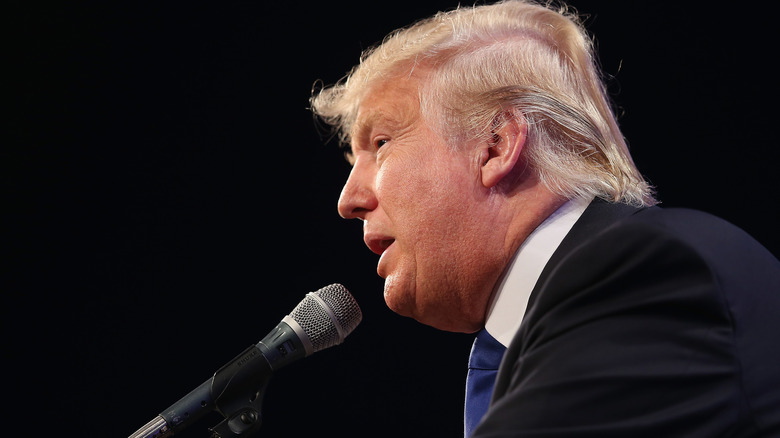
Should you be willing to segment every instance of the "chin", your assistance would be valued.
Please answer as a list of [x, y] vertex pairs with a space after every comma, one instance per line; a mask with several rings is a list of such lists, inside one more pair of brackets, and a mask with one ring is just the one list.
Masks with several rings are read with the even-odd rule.
[[[404, 283], [394, 276], [390, 276], [385, 280], [384, 291], [384, 300], [389, 309], [399, 315], [411, 318], [422, 324], [444, 331], [463, 333], [474, 333], [484, 327], [484, 311], [476, 311], [471, 314], [469, 309], [464, 309], [455, 301], [436, 299], [424, 301], [418, 300], [420, 291], [413, 287], [404, 287]], [[429, 295], [435, 291], [428, 291]], [[445, 292], [445, 296], [450, 294]]]
[[413, 317], [413, 306], [414, 300], [412, 299], [413, 295], [409, 290], [404, 288], [399, 285], [395, 278], [391, 276], [385, 279], [384, 290], [384, 300], [389, 309], [402, 316]]

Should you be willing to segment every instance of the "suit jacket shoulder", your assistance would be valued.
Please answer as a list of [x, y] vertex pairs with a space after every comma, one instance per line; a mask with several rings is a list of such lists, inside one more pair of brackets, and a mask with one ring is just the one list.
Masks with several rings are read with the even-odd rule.
[[639, 209], [596, 201], [585, 212], [547, 264], [533, 292], [523, 324], [508, 349], [500, 368], [490, 409], [473, 436], [541, 436], [552, 432], [566, 436], [741, 436], [763, 433], [780, 434], [780, 355], [770, 334], [780, 332], [780, 262], [741, 230], [713, 216], [695, 211], [657, 208]]

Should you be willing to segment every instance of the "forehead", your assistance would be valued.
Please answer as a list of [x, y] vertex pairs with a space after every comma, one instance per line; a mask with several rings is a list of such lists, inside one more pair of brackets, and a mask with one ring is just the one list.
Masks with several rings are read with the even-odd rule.
[[406, 79], [388, 79], [371, 87], [366, 93], [359, 106], [356, 119], [352, 127], [351, 137], [353, 141], [363, 135], [372, 128], [381, 125], [388, 128], [395, 128], [405, 126], [415, 122], [419, 117], [420, 113], [419, 94], [416, 80]]

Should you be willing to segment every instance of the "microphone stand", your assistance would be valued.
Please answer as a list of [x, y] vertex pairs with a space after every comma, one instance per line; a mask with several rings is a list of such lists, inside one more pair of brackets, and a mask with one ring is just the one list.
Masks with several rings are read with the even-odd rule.
[[213, 438], [247, 437], [258, 431], [262, 423], [261, 406], [266, 387], [273, 370], [258, 346], [253, 344], [219, 370], [209, 379], [130, 436], [130, 438], [166, 438], [183, 429], [213, 410], [217, 410], [225, 419], [210, 430]]
[[[180, 431], [213, 410], [217, 410], [225, 419], [212, 429], [212, 438], [248, 437], [259, 430], [262, 420], [261, 407], [266, 388], [273, 371], [315, 352], [308, 333], [289, 314], [269, 333], [258, 343], [249, 347], [217, 371], [214, 376], [199, 386], [129, 437], [132, 438], [166, 438]], [[316, 294], [310, 293], [312, 301], [323, 301]], [[332, 313], [327, 304], [323, 304], [324, 312]], [[339, 326], [333, 326], [341, 334]], [[335, 319], [331, 316], [331, 326]], [[358, 321], [360, 316], [358, 307]], [[310, 303], [305, 300], [301, 303]]]

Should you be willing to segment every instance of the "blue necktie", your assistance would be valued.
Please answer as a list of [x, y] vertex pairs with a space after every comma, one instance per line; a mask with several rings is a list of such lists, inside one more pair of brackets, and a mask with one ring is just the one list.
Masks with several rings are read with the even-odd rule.
[[464, 415], [464, 436], [468, 437], [487, 411], [490, 401], [498, 368], [506, 348], [494, 338], [484, 329], [477, 334], [470, 354], [466, 384], [466, 393]]

